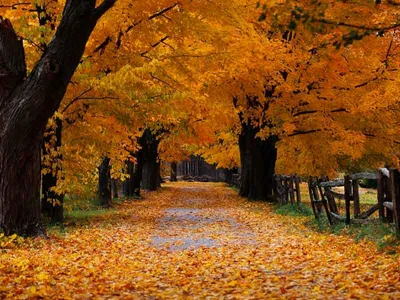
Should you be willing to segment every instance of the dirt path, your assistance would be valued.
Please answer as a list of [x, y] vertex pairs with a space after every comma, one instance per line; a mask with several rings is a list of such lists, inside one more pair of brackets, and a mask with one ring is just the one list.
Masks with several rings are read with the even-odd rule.
[[0, 298], [16, 298], [39, 297], [59, 299], [73, 298], [158, 299], [269, 299], [273, 298], [304, 299], [345, 299], [349, 298], [370, 299], [400, 299], [400, 262], [398, 256], [379, 253], [373, 244], [365, 242], [354, 243], [350, 238], [313, 232], [303, 225], [305, 219], [279, 216], [272, 213], [268, 205], [260, 203], [250, 203], [236, 196], [235, 192], [218, 184], [179, 183], [166, 185], [161, 192], [148, 193], [145, 200], [123, 203], [112, 213], [92, 219], [83, 225], [77, 224], [61, 234], [53, 232], [50, 240], [29, 240], [16, 248], [2, 250], [0, 257]]

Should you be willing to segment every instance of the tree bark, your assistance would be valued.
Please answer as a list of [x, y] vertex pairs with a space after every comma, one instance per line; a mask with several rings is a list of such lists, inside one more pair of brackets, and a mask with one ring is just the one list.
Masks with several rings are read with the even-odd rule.
[[106, 157], [104, 158], [103, 158], [102, 162], [98, 169], [99, 171], [98, 193], [100, 204], [104, 207], [108, 208], [112, 206], [111, 197], [112, 194], [111, 189], [111, 173], [110, 158]]
[[172, 162], [171, 165], [171, 170], [170, 181], [173, 182], [177, 182], [177, 164], [176, 162]]
[[48, 120], [58, 108], [74, 72], [79, 63], [90, 35], [100, 17], [114, 4], [115, 0], [106, 0], [96, 8], [94, 0], [67, 0], [64, 9], [62, 19], [54, 37], [48, 46], [45, 52], [27, 77], [24, 51], [22, 42], [15, 33], [10, 21], [0, 17], [0, 147], [0, 226], [6, 235], [16, 233], [22, 235], [45, 235], [41, 224], [40, 185], [41, 172], [40, 157], [43, 135]]
[[144, 160], [143, 160], [142, 183], [142, 188], [144, 189], [153, 191], [156, 190], [159, 185], [159, 172], [158, 151], [159, 141], [154, 133], [152, 133], [150, 129], [146, 129], [143, 134], [141, 138], [141, 143], [143, 156]]
[[130, 175], [128, 179], [127, 177], [123, 183], [123, 193], [125, 197], [130, 197], [134, 195], [134, 185], [133, 181], [134, 177], [134, 163], [128, 159], [125, 163], [126, 169], [126, 174]]
[[242, 130], [239, 139], [239, 143], [241, 163], [241, 182], [239, 194], [244, 197], [254, 200], [262, 200], [273, 201], [273, 176], [275, 172], [275, 165], [277, 158], [277, 153], [276, 144], [278, 140], [277, 136], [271, 136], [264, 141], [257, 137], [256, 136], [259, 130], [250, 125], [242, 123]]
[[[126, 161], [127, 174], [130, 176], [126, 179], [123, 184], [123, 191], [125, 197], [140, 197], [140, 191], [142, 178], [143, 160], [143, 152], [141, 148], [133, 155], [136, 159], [136, 164], [129, 160]], [[139, 143], [140, 145], [140, 138]]]
[[133, 196], [138, 197], [140, 197], [140, 192], [142, 180], [143, 167], [144, 159], [144, 155], [142, 149], [140, 149], [135, 155], [136, 159], [135, 172], [134, 172], [132, 180]]
[[[52, 223], [63, 223], [63, 206], [64, 194], [58, 194], [53, 190], [57, 185], [58, 177], [62, 170], [61, 164], [62, 160], [62, 156], [58, 153], [54, 160], [51, 158], [50, 164], [55, 164], [52, 166], [46, 166], [51, 169], [51, 172], [47, 173], [42, 176], [42, 213], [48, 216]], [[42, 149], [44, 155], [52, 155], [51, 151], [59, 151], [62, 144], [62, 120], [56, 117], [56, 126], [55, 130], [47, 133], [44, 138]]]
[[162, 179], [161, 172], [161, 163], [158, 159], [157, 166], [157, 188], [161, 188], [161, 184], [166, 182]]
[[115, 179], [111, 179], [111, 188], [114, 200], [115, 199], [119, 198], [118, 197], [118, 189], [117, 180]]

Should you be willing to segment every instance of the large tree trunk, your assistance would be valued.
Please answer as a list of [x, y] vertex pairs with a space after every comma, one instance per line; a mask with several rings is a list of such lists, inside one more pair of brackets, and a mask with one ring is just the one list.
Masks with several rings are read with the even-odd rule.
[[125, 171], [129, 176], [129, 178], [126, 178], [124, 182], [123, 183], [123, 193], [125, 197], [130, 197], [134, 195], [134, 183], [135, 167], [133, 162], [128, 159], [125, 163], [126, 170]]
[[[123, 188], [124, 196], [129, 197], [140, 197], [140, 192], [142, 176], [143, 162], [143, 152], [141, 148], [133, 155], [136, 159], [136, 164], [129, 160], [126, 161], [127, 174], [130, 176], [126, 179], [123, 184]], [[140, 144], [140, 139], [139, 142]]]
[[177, 182], [177, 164], [176, 162], [172, 162], [171, 165], [171, 170], [170, 181], [173, 182]]
[[[45, 134], [44, 140], [42, 147], [43, 155], [48, 155], [49, 159], [48, 163], [53, 165], [45, 167], [51, 170], [42, 176], [42, 213], [48, 216], [52, 223], [63, 223], [63, 206], [64, 194], [58, 194], [53, 190], [57, 185], [59, 173], [61, 173], [61, 168], [62, 157], [59, 151], [62, 144], [62, 121], [60, 118], [56, 118], [56, 128]], [[54, 151], [58, 152], [55, 158], [52, 157]]]
[[115, 199], [117, 199], [119, 197], [118, 192], [118, 187], [117, 180], [115, 179], [111, 179], [111, 188], [114, 200]]
[[136, 160], [135, 171], [132, 178], [132, 182], [133, 196], [138, 197], [140, 197], [140, 192], [142, 180], [142, 175], [144, 159], [143, 151], [141, 149], [135, 154]]
[[112, 193], [111, 188], [111, 174], [110, 158], [106, 157], [104, 158], [103, 158], [102, 162], [98, 169], [99, 171], [98, 193], [100, 204], [104, 207], [108, 208], [112, 206], [111, 197]]
[[154, 191], [160, 186], [159, 177], [159, 170], [160, 170], [158, 158], [158, 151], [159, 141], [155, 134], [151, 132], [151, 129], [146, 129], [143, 134], [141, 138], [141, 143], [143, 154], [144, 160], [142, 174], [142, 188], [148, 190]]
[[271, 136], [265, 140], [256, 137], [258, 130], [250, 125], [242, 124], [242, 131], [239, 137], [239, 141], [241, 164], [241, 182], [239, 194], [244, 197], [255, 200], [262, 200], [273, 201], [273, 176], [275, 172], [275, 165], [277, 158], [277, 153], [276, 144], [279, 139], [275, 136]]
[[14, 234], [39, 235], [44, 233], [41, 223], [40, 186], [41, 169], [40, 164], [40, 155], [43, 135], [48, 120], [58, 108], [74, 72], [79, 63], [90, 35], [94, 28], [98, 19], [114, 4], [115, 0], [106, 0], [96, 8], [94, 0], [67, 0], [65, 6], [60, 24], [54, 37], [41, 58], [27, 77], [24, 51], [22, 41], [17, 37], [9, 20], [0, 17], [0, 162], [0, 226], [7, 235]]

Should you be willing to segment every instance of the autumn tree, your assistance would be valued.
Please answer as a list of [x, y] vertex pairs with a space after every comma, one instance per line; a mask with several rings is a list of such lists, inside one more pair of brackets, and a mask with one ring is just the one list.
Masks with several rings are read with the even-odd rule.
[[[296, 172], [306, 175], [328, 174], [333, 176], [340, 170], [351, 170], [354, 165], [374, 167], [386, 162], [396, 165], [397, 145], [398, 137], [391, 128], [396, 128], [398, 105], [396, 97], [391, 96], [396, 87], [397, 51], [396, 8], [387, 17], [384, 8], [374, 11], [374, 5], [336, 2], [321, 6], [310, 14], [298, 7], [299, 3], [317, 7], [321, 4], [310, 1], [284, 1], [278, 4], [267, 3], [259, 23], [238, 22], [237, 30], [251, 47], [247, 58], [244, 44], [235, 43], [234, 34], [230, 35], [233, 39], [229, 49], [234, 53], [240, 53], [230, 65], [235, 72], [207, 87], [207, 92], [210, 96], [234, 105], [238, 117], [239, 139], [238, 144], [241, 149], [242, 173], [241, 195], [252, 198], [265, 199], [272, 197], [272, 174], [276, 162], [279, 172]], [[320, 28], [309, 31], [307, 22], [303, 22], [302, 18], [315, 23], [321, 10], [325, 10], [327, 17], [342, 17], [343, 21], [319, 20]], [[369, 14], [373, 14], [380, 26], [366, 25], [365, 18]], [[344, 19], [359, 10], [351, 25]], [[253, 8], [246, 7], [241, 13], [254, 14]], [[363, 36], [361, 43], [353, 43], [359, 34]], [[376, 28], [385, 29], [385, 35], [373, 34], [382, 32]], [[364, 32], [355, 34], [354, 29]], [[378, 118], [386, 122], [377, 122]]]
[[14, 233], [31, 235], [44, 234], [40, 222], [40, 154], [43, 135], [47, 122], [57, 109], [66, 91], [67, 86], [79, 63], [90, 35], [101, 16], [111, 8], [115, 1], [111, 0], [106, 0], [96, 7], [95, 1], [82, 1], [68, 0], [65, 4], [62, 18], [52, 41], [43, 55], [27, 77], [24, 49], [22, 42], [15, 33], [10, 21], [4, 18], [0, 18], [0, 42], [1, 64], [3, 71], [0, 101], [0, 123], [2, 130], [0, 134], [0, 225], [7, 235]]

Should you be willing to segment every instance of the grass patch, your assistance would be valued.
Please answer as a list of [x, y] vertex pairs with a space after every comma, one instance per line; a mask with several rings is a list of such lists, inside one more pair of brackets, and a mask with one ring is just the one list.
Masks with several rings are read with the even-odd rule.
[[275, 213], [280, 214], [278, 215], [297, 216], [310, 216], [314, 215], [310, 207], [302, 203], [297, 203], [293, 204], [279, 205], [275, 206]]
[[236, 192], [237, 193], [239, 193], [239, 187], [238, 187], [234, 185], [228, 185], [228, 189], [229, 188]]
[[65, 213], [65, 215], [66, 219], [77, 220], [81, 220], [98, 217], [102, 217], [110, 215], [115, 213], [114, 209], [105, 210], [107, 209], [99, 209], [97, 210], [89, 210], [91, 211], [85, 210], [78, 210], [70, 212]]
[[347, 226], [344, 222], [340, 222], [333, 225], [329, 225], [327, 218], [323, 217], [317, 220], [312, 217], [306, 223], [307, 226], [313, 230], [323, 233], [327, 233], [351, 236], [355, 242], [362, 240], [367, 240], [373, 242], [380, 250], [390, 254], [396, 254], [396, 248], [400, 246], [400, 240], [396, 236], [395, 229], [393, 224], [380, 223], [362, 224], [354, 224]]
[[68, 212], [65, 212], [64, 217], [64, 223], [61, 225], [54, 225], [49, 227], [53, 232], [56, 231], [61, 234], [65, 233], [68, 229], [68, 227], [94, 226], [95, 222], [100, 222], [106, 218], [110, 218], [117, 213], [116, 209], [110, 208], [112, 209], [81, 210], [72, 211]]

